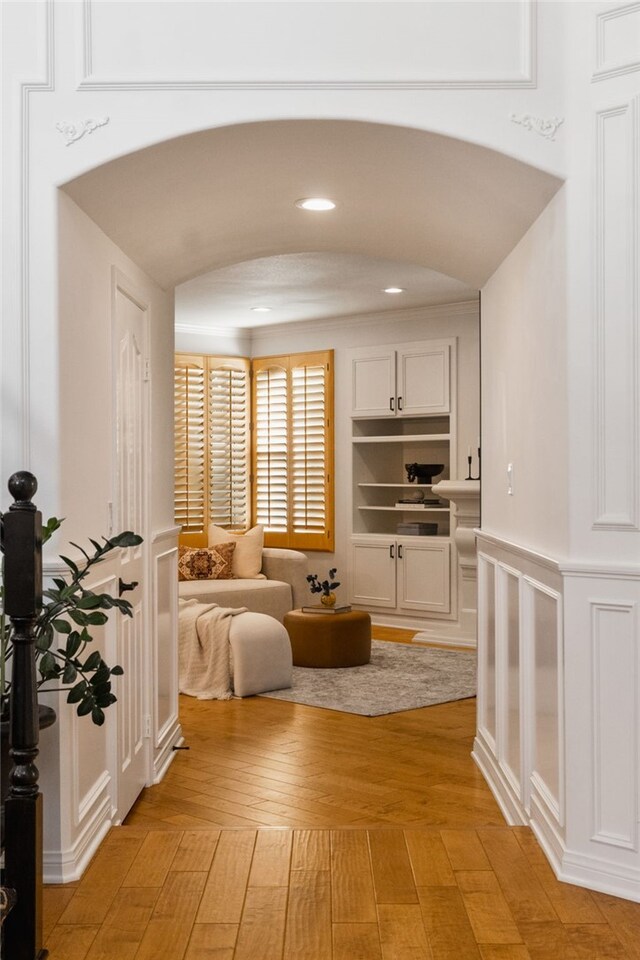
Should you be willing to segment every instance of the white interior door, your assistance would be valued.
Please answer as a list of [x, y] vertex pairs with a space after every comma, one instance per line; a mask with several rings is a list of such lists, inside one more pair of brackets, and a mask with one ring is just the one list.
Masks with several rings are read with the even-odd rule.
[[[117, 499], [115, 513], [116, 532], [130, 530], [146, 538], [147, 526], [148, 413], [147, 380], [148, 306], [135, 296], [126, 279], [114, 271], [113, 298], [116, 423], [115, 435], [117, 472], [116, 483]], [[133, 617], [118, 617], [118, 661], [125, 672], [117, 681], [116, 820], [122, 821], [145, 785], [147, 769], [146, 732], [147, 696], [145, 681], [150, 672], [144, 668], [147, 660], [146, 615], [146, 545], [141, 545], [121, 551], [120, 577], [125, 584], [137, 582], [139, 586], [123, 594], [133, 604]]]

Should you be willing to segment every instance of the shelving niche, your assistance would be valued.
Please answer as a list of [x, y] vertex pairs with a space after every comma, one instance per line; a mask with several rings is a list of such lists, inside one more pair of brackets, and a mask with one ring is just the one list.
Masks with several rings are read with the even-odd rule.
[[445, 501], [433, 508], [404, 508], [395, 506], [396, 501], [422, 489], [426, 498], [430, 498], [431, 485], [408, 483], [405, 463], [445, 463], [444, 471], [434, 478], [434, 483], [450, 477], [450, 452], [451, 440], [449, 415], [392, 420], [384, 419], [353, 420], [353, 534], [396, 534], [398, 522], [438, 522], [438, 537], [450, 537], [450, 507]]

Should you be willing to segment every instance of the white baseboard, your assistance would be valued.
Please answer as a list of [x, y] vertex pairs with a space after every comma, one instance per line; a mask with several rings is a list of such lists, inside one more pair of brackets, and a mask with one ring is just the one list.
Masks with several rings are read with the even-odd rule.
[[176, 754], [174, 747], [182, 745], [184, 742], [181, 726], [177, 720], [171, 731], [164, 735], [162, 745], [154, 758], [152, 783], [157, 784], [163, 779], [167, 771], [174, 759]]
[[472, 754], [472, 758], [482, 773], [508, 825], [513, 826], [529, 825], [529, 820], [526, 813], [519, 800], [514, 795], [508, 782], [500, 770], [491, 752], [486, 746], [478, 734], [475, 739]]
[[64, 850], [43, 850], [43, 879], [45, 884], [62, 884], [79, 880], [112, 826], [110, 797], [105, 796], [101, 804], [97, 806], [91, 818], [85, 825], [74, 843]]

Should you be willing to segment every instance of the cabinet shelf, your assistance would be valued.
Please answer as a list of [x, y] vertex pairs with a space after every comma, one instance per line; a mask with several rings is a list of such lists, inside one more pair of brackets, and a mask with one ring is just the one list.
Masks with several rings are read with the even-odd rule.
[[414, 514], [440, 512], [450, 513], [450, 508], [446, 507], [425, 507], [419, 510], [415, 508], [392, 505], [393, 506], [362, 506], [362, 505], [357, 508], [364, 511], [388, 511], [401, 512], [405, 513], [410, 512]]
[[352, 442], [356, 444], [389, 443], [406, 443], [429, 442], [445, 442], [450, 440], [450, 434], [415, 434], [380, 436], [353, 437]]
[[423, 488], [426, 489], [431, 489], [432, 484], [423, 484], [403, 482], [397, 483], [358, 482], [357, 487], [369, 487], [376, 488], [380, 487], [385, 488], [396, 488], [405, 487], [411, 489]]

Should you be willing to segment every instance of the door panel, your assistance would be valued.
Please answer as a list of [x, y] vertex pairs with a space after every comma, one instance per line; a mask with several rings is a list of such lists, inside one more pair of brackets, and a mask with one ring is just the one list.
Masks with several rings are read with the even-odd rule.
[[[115, 365], [117, 492], [116, 512], [118, 532], [130, 530], [145, 536], [147, 525], [147, 492], [146, 488], [148, 416], [147, 409], [146, 359], [148, 330], [147, 306], [135, 299], [122, 278], [117, 278], [114, 287]], [[138, 582], [138, 587], [124, 595], [133, 605], [133, 616], [118, 618], [118, 662], [123, 666], [124, 674], [118, 681], [116, 798], [117, 820], [122, 821], [145, 785], [147, 768], [146, 733], [146, 662], [145, 545], [140, 545], [120, 552], [120, 577], [125, 583]]]
[[396, 578], [395, 541], [386, 539], [374, 540], [354, 540], [352, 542], [352, 602], [369, 606], [396, 607]]
[[383, 348], [377, 348], [375, 353], [353, 357], [352, 362], [352, 417], [392, 417], [396, 415], [395, 368], [395, 351]]
[[450, 545], [448, 541], [433, 541], [429, 543], [411, 543], [405, 539], [398, 546], [398, 606], [402, 609], [419, 610], [442, 613], [450, 613]]
[[421, 347], [409, 348], [398, 348], [398, 405], [401, 415], [411, 416], [450, 412], [450, 385], [449, 381], [450, 347], [446, 342], [433, 341]]

